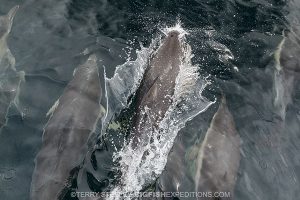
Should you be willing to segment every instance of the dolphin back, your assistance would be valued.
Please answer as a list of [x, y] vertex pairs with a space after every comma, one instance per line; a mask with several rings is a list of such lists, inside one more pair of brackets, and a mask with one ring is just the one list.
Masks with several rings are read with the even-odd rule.
[[172, 103], [172, 98], [174, 94], [176, 81], [176, 77], [178, 76], [182, 62], [183, 54], [183, 46], [182, 42], [179, 37], [179, 32], [175, 31], [171, 31], [164, 40], [161, 45], [156, 52], [149, 61], [149, 65], [146, 70], [140, 86], [136, 93], [137, 104], [136, 102], [136, 113], [133, 120], [134, 133], [134, 144], [146, 132], [151, 131], [151, 129], [156, 127], [160, 121], [164, 116], [166, 112]]
[[225, 98], [224, 96], [218, 110], [214, 116], [205, 137], [200, 149], [197, 160], [197, 169], [195, 179], [196, 191], [201, 192], [230, 192], [230, 197], [232, 197], [234, 189], [238, 171], [240, 159], [240, 138], [235, 127], [235, 125], [233, 117], [228, 109]]

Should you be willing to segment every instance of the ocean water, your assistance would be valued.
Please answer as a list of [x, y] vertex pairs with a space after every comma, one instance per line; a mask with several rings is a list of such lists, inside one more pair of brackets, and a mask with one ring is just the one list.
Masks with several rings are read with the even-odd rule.
[[[291, 53], [287, 53], [287, 58], [298, 64], [298, 68], [287, 75], [280, 71], [280, 51], [288, 51], [278, 47], [286, 35], [300, 27], [300, 1], [266, 0], [130, 0], [126, 1], [98, 0], [0, 0], [0, 16], [4, 16], [16, 5], [20, 6], [14, 18], [11, 30], [6, 40], [8, 48], [14, 58], [16, 72], [24, 71], [24, 81], [21, 82], [14, 100], [10, 105], [6, 115], [6, 123], [2, 128], [0, 134], [0, 200], [29, 200], [31, 179], [34, 168], [34, 160], [41, 147], [43, 129], [48, 120], [46, 114], [61, 94], [72, 77], [74, 69], [85, 61], [92, 54], [97, 55], [103, 96], [101, 102], [108, 115], [100, 121], [89, 143], [90, 149], [83, 164], [75, 191], [92, 192], [115, 191], [126, 193], [144, 190], [155, 191], [167, 188], [176, 191], [191, 192], [195, 190], [193, 176], [195, 154], [203, 140], [212, 118], [218, 107], [221, 93], [226, 95], [228, 106], [232, 114], [242, 142], [240, 150], [241, 159], [234, 191], [234, 199], [242, 200], [277, 199], [293, 200], [300, 198], [300, 121], [299, 58]], [[181, 29], [186, 33], [184, 42], [190, 46], [191, 52], [186, 56], [191, 66], [196, 67], [199, 78], [194, 91], [200, 91], [205, 103], [200, 105], [195, 101], [187, 101], [185, 105], [195, 106], [198, 112], [186, 111], [186, 115], [172, 114], [180, 125], [167, 128], [172, 134], [168, 148], [161, 151], [152, 150], [151, 158], [135, 166], [133, 174], [125, 178], [121, 167], [137, 161], [130, 160], [131, 150], [121, 148], [126, 134], [108, 125], [126, 120], [132, 109], [127, 105], [139, 76], [151, 53], [157, 48], [166, 28], [175, 26], [180, 22]], [[299, 32], [295, 31], [295, 42], [289, 50], [297, 52], [300, 47]], [[119, 68], [125, 84], [118, 85], [114, 78]], [[133, 177], [139, 177], [137, 183]]]

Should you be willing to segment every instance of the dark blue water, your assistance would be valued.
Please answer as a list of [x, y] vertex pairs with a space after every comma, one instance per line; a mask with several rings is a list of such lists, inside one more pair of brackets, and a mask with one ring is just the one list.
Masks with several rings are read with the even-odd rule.
[[[106, 0], [19, 0], [0, 0], [0, 15], [6, 15], [13, 6], [20, 5], [8, 38], [8, 46], [16, 61], [16, 71], [25, 71], [25, 82], [21, 84], [18, 97], [19, 105], [10, 107], [7, 116], [7, 123], [2, 129], [0, 135], [0, 200], [28, 200], [35, 157], [41, 147], [43, 128], [48, 119], [46, 114], [72, 77], [73, 70], [87, 59], [90, 54], [96, 54], [99, 59], [99, 67], [102, 78], [104, 68], [108, 77], [112, 77], [116, 66], [125, 63], [129, 51], [135, 59], [135, 51], [142, 44], [146, 46], [160, 33], [158, 29], [173, 25], [180, 19], [184, 29], [189, 32], [187, 39], [195, 55], [191, 61], [200, 65], [199, 72], [204, 76], [210, 75], [211, 85], [203, 92], [206, 97], [212, 99], [220, 97], [221, 91], [226, 94], [229, 108], [233, 115], [237, 129], [242, 140], [241, 150], [242, 154], [234, 196], [239, 200], [280, 199], [292, 200], [300, 198], [300, 105], [299, 72], [294, 72], [293, 89], [291, 93], [291, 101], [286, 106], [284, 120], [274, 105], [276, 90], [274, 77], [276, 62], [274, 54], [283, 38], [283, 33], [288, 32], [294, 27], [299, 27], [300, 15], [300, 3], [296, 1], [270, 0], [152, 0], [122, 0], [118, 1]], [[219, 105], [215, 104], [204, 113], [194, 118], [178, 134], [172, 150], [169, 155], [166, 168], [174, 166], [173, 162], [182, 163], [182, 157], [189, 155], [191, 148], [198, 145], [203, 139], [212, 117]], [[181, 191], [193, 191], [187, 174], [187, 179], [182, 179]], [[176, 171], [188, 171], [191, 164], [185, 163]], [[94, 176], [109, 176], [106, 172], [96, 171]], [[102, 184], [94, 183], [99, 187], [91, 191], [101, 191]], [[168, 176], [168, 171], [163, 171], [164, 176]], [[230, 54], [231, 59], [224, 59]], [[101, 104], [105, 105], [104, 97]], [[179, 176], [175, 172], [174, 177]]]

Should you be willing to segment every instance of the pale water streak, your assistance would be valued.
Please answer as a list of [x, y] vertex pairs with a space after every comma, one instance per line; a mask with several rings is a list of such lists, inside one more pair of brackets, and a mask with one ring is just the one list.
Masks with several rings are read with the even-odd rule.
[[0, 129], [6, 124], [7, 118], [7, 113], [9, 108], [13, 103], [17, 107], [18, 103], [18, 99], [19, 87], [21, 82], [24, 78], [25, 73], [23, 71], [17, 72], [15, 65], [15, 59], [10, 50], [7, 44], [7, 39], [12, 28], [13, 22], [14, 17], [18, 10], [19, 6], [15, 6], [10, 10], [8, 14], [4, 16], [0, 16]]

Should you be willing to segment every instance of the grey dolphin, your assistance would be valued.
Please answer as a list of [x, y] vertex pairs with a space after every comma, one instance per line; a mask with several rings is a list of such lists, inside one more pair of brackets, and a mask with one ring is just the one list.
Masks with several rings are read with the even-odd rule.
[[17, 99], [16, 97], [18, 93], [20, 84], [23, 79], [24, 81], [24, 71], [17, 72], [15, 68], [15, 59], [7, 45], [7, 39], [11, 30], [13, 22], [14, 17], [19, 7], [20, 6], [15, 6], [10, 10], [8, 14], [4, 16], [0, 16], [0, 130], [6, 122], [6, 118], [9, 106], [13, 103], [17, 106]]
[[44, 129], [42, 141], [42, 146], [35, 160], [35, 168], [33, 174], [31, 186], [31, 200], [53, 200], [57, 199], [61, 191], [68, 183], [66, 183], [71, 171], [83, 162], [87, 147], [86, 143], [90, 133], [94, 130], [96, 122], [99, 116], [100, 106], [99, 102], [101, 98], [101, 88], [96, 60], [96, 56], [92, 55], [88, 59], [85, 64], [77, 68], [74, 72], [74, 77], [67, 86], [60, 98], [48, 112], [51, 116]]
[[295, 80], [297, 78], [299, 78], [300, 70], [300, 61], [299, 57], [300, 53], [300, 27], [294, 26], [289, 33], [284, 36], [284, 38], [280, 44], [277, 51], [275, 53], [276, 66], [275, 77], [275, 87], [276, 95], [274, 103], [282, 119], [285, 119], [286, 108], [288, 104], [292, 103], [292, 96], [294, 88]]
[[133, 118], [133, 133], [134, 131], [133, 145], [135, 146], [140, 139], [140, 138], [145, 136], [144, 132], [148, 132], [157, 126], [160, 121], [164, 116], [169, 107], [172, 103], [172, 99], [175, 89], [175, 84], [176, 78], [179, 73], [183, 57], [183, 45], [178, 31], [170, 31], [162, 44], [158, 49], [152, 59], [150, 59], [149, 65], [146, 69], [141, 83], [136, 93], [136, 108], [137, 112]]
[[[215, 114], [209, 128], [201, 145], [197, 158], [195, 182], [195, 188], [197, 192], [211, 192], [213, 196], [215, 192], [230, 192], [230, 197], [232, 198], [238, 171], [240, 160], [240, 138], [236, 129], [233, 117], [227, 107], [225, 98], [224, 96], [217, 112]], [[209, 197], [206, 199], [214, 199]], [[204, 197], [199, 199], [205, 199]]]

